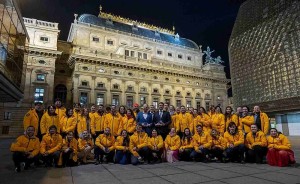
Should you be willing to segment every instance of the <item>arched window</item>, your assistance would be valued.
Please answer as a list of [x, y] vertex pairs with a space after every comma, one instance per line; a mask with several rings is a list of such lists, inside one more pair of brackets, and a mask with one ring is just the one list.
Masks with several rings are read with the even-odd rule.
[[66, 86], [62, 84], [58, 84], [55, 88], [54, 96], [54, 100], [58, 98], [60, 98], [63, 103], [66, 103], [67, 91], [67, 90]]

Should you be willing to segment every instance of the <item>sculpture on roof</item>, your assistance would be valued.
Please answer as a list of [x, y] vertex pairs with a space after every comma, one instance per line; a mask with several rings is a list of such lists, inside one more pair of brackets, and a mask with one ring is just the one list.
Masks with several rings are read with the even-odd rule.
[[220, 56], [219, 56], [215, 58], [214, 58], [210, 55], [216, 50], [212, 50], [211, 52], [209, 45], [206, 50], [203, 51], [206, 56], [205, 59], [205, 64], [210, 64], [208, 63], [215, 64], [220, 64], [224, 63], [224, 62]]

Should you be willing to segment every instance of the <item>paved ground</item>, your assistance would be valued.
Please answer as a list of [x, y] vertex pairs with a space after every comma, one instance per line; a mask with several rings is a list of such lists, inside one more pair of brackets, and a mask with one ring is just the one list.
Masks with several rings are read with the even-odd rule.
[[[241, 183], [246, 184], [271, 184], [275, 183], [300, 184], [300, 168], [298, 164], [296, 167], [288, 167], [282, 168], [265, 165], [228, 163], [224, 164], [220, 163], [206, 163], [180, 162], [172, 164], [166, 163], [151, 165], [142, 165], [136, 166], [128, 165], [106, 164], [96, 166], [92, 164], [78, 167], [60, 169], [50, 168], [39, 168], [33, 169], [19, 173], [15, 173], [11, 158], [11, 154], [8, 149], [12, 140], [0, 140], [0, 183], [7, 184], [13, 183], [16, 184], [36, 184], [34, 183], [43, 184], [54, 183], [66, 184], [70, 183], [81, 184], [87, 183], [91, 184], [96, 183], [110, 184], [119, 183], [153, 183], [157, 184], [172, 183], [186, 184], [193, 183], [205, 183], [209, 184], [232, 183], [237, 184]], [[296, 159], [299, 164], [300, 161], [300, 137], [290, 137], [296, 155]]]

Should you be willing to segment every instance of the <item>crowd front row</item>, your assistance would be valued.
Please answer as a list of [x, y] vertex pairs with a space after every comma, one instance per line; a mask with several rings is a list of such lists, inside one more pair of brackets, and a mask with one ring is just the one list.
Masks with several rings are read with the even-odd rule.
[[25, 163], [24, 169], [28, 169], [32, 163], [38, 165], [42, 163], [47, 167], [56, 166], [56, 167], [75, 166], [79, 164], [86, 164], [90, 159], [96, 164], [111, 162], [121, 164], [130, 164], [137, 165], [145, 162], [150, 163], [186, 161], [197, 161], [208, 162], [212, 161], [221, 162], [238, 162], [242, 163], [249, 162], [263, 163], [265, 157], [268, 164], [274, 166], [287, 166], [295, 163], [294, 154], [291, 149], [291, 145], [287, 137], [280, 133], [274, 128], [270, 128], [270, 135], [266, 137], [265, 133], [258, 129], [256, 123], [250, 126], [250, 132], [245, 135], [236, 125], [234, 122], [230, 122], [223, 136], [217, 129], [205, 130], [201, 124], [196, 125], [194, 133], [188, 128], [184, 128], [183, 134], [179, 136], [175, 128], [171, 128], [168, 134], [164, 139], [156, 129], [152, 129], [149, 137], [142, 125], [137, 124], [132, 134], [126, 130], [121, 130], [116, 136], [112, 131], [113, 128], [105, 127], [104, 132], [92, 137], [89, 130], [83, 130], [79, 139], [77, 140], [73, 132], [65, 130], [65, 136], [60, 135], [55, 125], [50, 126], [47, 133], [43, 135], [41, 143], [35, 135], [35, 127], [31, 126], [27, 127], [24, 135], [22, 135], [12, 144], [10, 149], [13, 153], [13, 159], [17, 173], [21, 171], [21, 163]]

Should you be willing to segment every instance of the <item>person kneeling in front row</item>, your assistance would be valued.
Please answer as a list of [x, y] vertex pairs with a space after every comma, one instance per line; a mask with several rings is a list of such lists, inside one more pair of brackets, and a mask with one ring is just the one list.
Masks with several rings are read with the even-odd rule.
[[211, 138], [210, 143], [211, 141], [211, 146], [210, 155], [211, 159], [215, 159], [216, 157], [216, 162], [224, 162], [224, 153], [223, 155], [226, 146], [226, 142], [225, 140], [216, 129], [212, 129], [211, 132]]
[[94, 150], [94, 145], [90, 135], [87, 130], [84, 130], [82, 133], [82, 137], [78, 139], [78, 146], [79, 150], [78, 157], [80, 163], [83, 164], [87, 164], [87, 160], [94, 160], [94, 154], [92, 152], [93, 148]]
[[115, 157], [115, 163], [118, 163], [124, 165], [129, 163], [130, 161], [130, 154], [131, 156], [129, 149], [129, 143], [130, 139], [127, 131], [126, 130], [122, 130], [121, 133], [121, 135], [117, 137], [115, 144], [115, 148], [116, 152]]
[[108, 126], [104, 131], [104, 134], [99, 135], [96, 139], [95, 144], [95, 149], [96, 165], [98, 165], [99, 163], [106, 162], [104, 163], [112, 162], [114, 155], [114, 149], [115, 139], [113, 135], [111, 134], [110, 129]]
[[131, 162], [133, 165], [137, 165], [139, 163], [143, 163], [145, 159], [149, 161], [149, 157], [148, 140], [148, 135], [142, 130], [142, 126], [141, 125], [137, 125], [136, 127], [136, 131], [130, 138], [130, 144], [129, 148], [132, 155], [131, 158]]
[[194, 149], [191, 154], [190, 156], [192, 160], [196, 161], [201, 160], [204, 162], [208, 162], [208, 158], [209, 150], [211, 146], [210, 139], [211, 139], [208, 133], [203, 131], [202, 126], [200, 124], [196, 126], [196, 133], [193, 137], [193, 141]]
[[65, 138], [63, 140], [62, 151], [61, 155], [62, 159], [62, 167], [63, 167], [70, 166], [68, 167], [76, 166], [77, 164], [77, 159], [78, 143], [76, 139], [74, 137], [74, 133], [71, 131], [67, 133]]
[[27, 170], [31, 163], [32, 163], [37, 161], [40, 147], [40, 143], [38, 138], [34, 136], [35, 128], [32, 126], [28, 126], [26, 130], [25, 135], [22, 135], [17, 138], [16, 142], [12, 143], [10, 149], [13, 153], [13, 160], [16, 168], [15, 169], [16, 172], [21, 172], [21, 167], [20, 165], [23, 161], [25, 164], [24, 169]]

